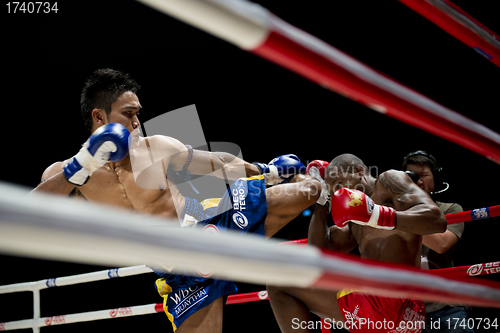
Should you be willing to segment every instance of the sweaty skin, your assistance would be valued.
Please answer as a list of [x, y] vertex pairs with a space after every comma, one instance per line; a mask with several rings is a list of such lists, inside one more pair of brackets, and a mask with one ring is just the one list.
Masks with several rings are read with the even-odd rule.
[[[359, 247], [361, 257], [366, 258], [411, 265], [420, 267], [421, 237], [422, 232], [417, 225], [412, 230], [411, 225], [407, 227], [406, 232], [401, 225], [405, 216], [397, 215], [397, 229], [392, 231], [377, 229], [360, 225], [350, 222], [349, 227], [354, 238]], [[380, 175], [375, 183], [374, 190], [370, 196], [376, 204], [392, 207], [397, 211], [406, 211], [407, 214], [409, 209], [414, 210], [417, 215], [419, 211], [425, 214], [425, 210], [429, 207], [433, 206], [430, 198], [422, 191], [406, 176], [402, 172], [394, 171], [389, 171]]]
[[[109, 123], [120, 123], [131, 132], [131, 148], [127, 157], [118, 162], [109, 162], [93, 173], [84, 185], [77, 187], [67, 181], [63, 173], [63, 169], [68, 160], [57, 162], [48, 167], [42, 175], [42, 182], [32, 191], [68, 195], [74, 193], [91, 201], [127, 209], [136, 214], [144, 215], [151, 214], [168, 218], [177, 218], [177, 212], [181, 212], [185, 203], [185, 199], [174, 184], [166, 181], [165, 169], [171, 167], [175, 170], [182, 170], [188, 158], [188, 150], [184, 144], [174, 138], [163, 136], [153, 136], [146, 139], [137, 136], [139, 124], [137, 115], [141, 107], [137, 96], [129, 91], [119, 96], [112, 105], [109, 117], [103, 110], [97, 109], [92, 110], [93, 124], [92, 133], [99, 127]], [[317, 200], [321, 191], [321, 184], [308, 176], [298, 175], [289, 183], [268, 188], [265, 192], [268, 212], [265, 222], [265, 238], [270, 237]], [[211, 175], [232, 180], [261, 174], [258, 168], [230, 154], [222, 152], [210, 152], [194, 150], [192, 160], [187, 170], [194, 175]], [[222, 332], [222, 316], [223, 298], [221, 297], [191, 316], [177, 329], [176, 333], [212, 333]], [[137, 169], [142, 171], [139, 175], [133, 176]]]
[[[132, 210], [136, 213], [143, 214], [152, 214], [172, 218], [177, 217], [175, 203], [182, 209], [184, 199], [175, 188], [171, 189], [165, 179], [163, 171], [156, 165], [149, 169], [143, 174], [156, 184], [156, 189], [144, 188], [136, 184], [133, 173], [130, 154], [118, 162], [108, 162], [92, 174], [86, 184], [78, 187], [66, 181], [62, 172], [64, 167], [69, 160], [54, 163], [46, 169], [42, 176], [42, 183], [32, 191], [41, 191], [68, 195], [72, 192], [92, 201]], [[104, 124], [111, 123], [120, 123], [132, 133], [139, 125], [137, 115], [141, 107], [137, 96], [131, 92], [124, 92], [112, 105], [112, 110], [108, 118], [105, 112], [97, 109], [93, 112], [94, 124], [93, 131]], [[187, 158], [187, 148], [177, 140], [167, 137], [155, 137], [152, 141], [159, 141], [169, 149], [165, 153], [165, 164], [171, 163], [180, 169]]]
[[[366, 258], [415, 266], [420, 267], [421, 235], [442, 232], [446, 230], [446, 219], [429, 196], [421, 189], [413, 183], [405, 173], [393, 170], [386, 171], [377, 179], [365, 173], [363, 167], [357, 166], [354, 172], [338, 177], [330, 177], [327, 172], [325, 180], [332, 194], [341, 187], [360, 190], [372, 198], [376, 204], [392, 207], [396, 210], [396, 229], [391, 231], [378, 229], [349, 222], [345, 227], [340, 228], [336, 226], [328, 227], [327, 222], [327, 208], [316, 205], [311, 221], [309, 231], [309, 244], [344, 252], [350, 252], [357, 244], [362, 258]], [[282, 332], [310, 332], [310, 329], [293, 327], [292, 320], [306, 321], [310, 320], [310, 312], [319, 316], [344, 322], [340, 308], [337, 301], [336, 292], [314, 289], [306, 289], [268, 286], [269, 298], [276, 318]]]

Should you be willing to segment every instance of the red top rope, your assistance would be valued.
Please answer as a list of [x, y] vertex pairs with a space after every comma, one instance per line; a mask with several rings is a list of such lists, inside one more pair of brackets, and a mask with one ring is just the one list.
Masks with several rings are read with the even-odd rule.
[[355, 59], [318, 39], [298, 29], [275, 17], [272, 17], [272, 25], [270, 33], [266, 41], [261, 45], [249, 51], [280, 65], [320, 85], [367, 106], [381, 113], [455, 143], [482, 155], [500, 164], [500, 135], [480, 124], [469, 119], [454, 111], [443, 106], [423, 95], [376, 71]]
[[460, 8], [451, 2], [446, 0], [399, 0], [399, 1], [426, 18], [460, 41], [469, 46], [496, 65], [500, 67], [500, 37]]

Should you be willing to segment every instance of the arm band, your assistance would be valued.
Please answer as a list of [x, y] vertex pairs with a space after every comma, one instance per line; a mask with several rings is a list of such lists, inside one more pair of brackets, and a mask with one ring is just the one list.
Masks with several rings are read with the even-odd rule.
[[188, 157], [186, 162], [182, 169], [182, 171], [186, 171], [190, 164], [193, 156], [193, 150], [192, 146], [188, 145], [185, 145], [188, 150]]

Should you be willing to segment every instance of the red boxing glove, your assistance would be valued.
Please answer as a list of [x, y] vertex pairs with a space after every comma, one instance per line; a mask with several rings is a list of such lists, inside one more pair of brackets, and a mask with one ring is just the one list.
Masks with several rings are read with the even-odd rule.
[[326, 169], [329, 164], [330, 163], [322, 160], [313, 160], [313, 161], [309, 163], [306, 169], [306, 174], [309, 174], [309, 171], [311, 167], [316, 167], [318, 170], [322, 179], [325, 179], [325, 173]]
[[331, 202], [331, 212], [334, 223], [339, 227], [345, 226], [348, 221], [361, 225], [365, 225], [380, 229], [389, 230], [395, 229], [396, 225], [396, 213], [394, 209], [390, 207], [375, 204], [371, 198], [361, 191], [344, 188], [341, 188], [334, 193]]

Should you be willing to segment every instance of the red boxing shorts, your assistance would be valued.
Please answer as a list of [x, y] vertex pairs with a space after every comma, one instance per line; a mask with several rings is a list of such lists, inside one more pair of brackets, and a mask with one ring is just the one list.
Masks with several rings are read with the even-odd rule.
[[361, 333], [375, 332], [394, 333], [420, 333], [424, 327], [425, 321], [425, 307], [423, 302], [410, 299], [403, 299], [382, 297], [344, 289], [337, 293], [337, 300], [345, 321], [344, 327], [352, 333], [356, 332]]

